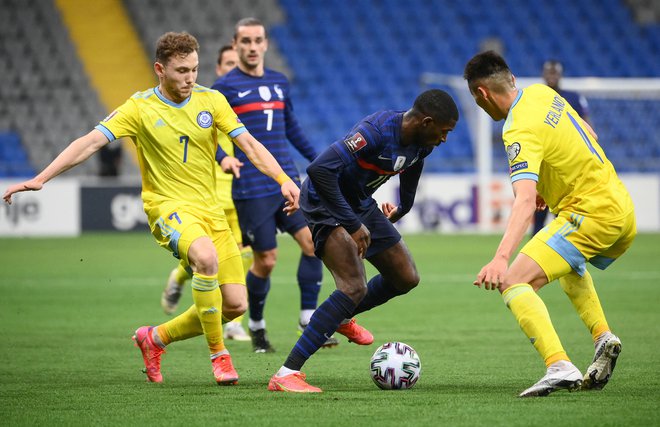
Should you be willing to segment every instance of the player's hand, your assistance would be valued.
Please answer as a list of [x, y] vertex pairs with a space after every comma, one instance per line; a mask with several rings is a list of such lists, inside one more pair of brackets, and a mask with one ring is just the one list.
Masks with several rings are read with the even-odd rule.
[[240, 168], [245, 164], [235, 157], [231, 156], [226, 156], [220, 161], [220, 166], [224, 173], [231, 174], [236, 178], [240, 178]]
[[547, 205], [543, 198], [537, 193], [536, 198], [536, 210], [538, 211], [542, 211], [546, 209]]
[[358, 254], [361, 258], [365, 258], [366, 252], [371, 242], [370, 232], [364, 224], [361, 224], [361, 227], [355, 232], [351, 234], [351, 237], [355, 242], [357, 246]]
[[493, 290], [498, 289], [502, 283], [508, 267], [507, 261], [503, 258], [494, 258], [492, 261], [482, 268], [473, 284], [479, 287], [483, 285], [486, 290]]
[[286, 198], [285, 206], [283, 210], [288, 216], [296, 212], [299, 208], [299, 204], [300, 190], [297, 186], [292, 180], [288, 180], [281, 185], [281, 194]]
[[27, 191], [38, 191], [43, 188], [43, 184], [35, 178], [12, 185], [8, 187], [3, 196], [4, 201], [9, 204], [13, 203], [12, 202], [11, 198], [13, 194], [20, 192]]
[[391, 223], [394, 223], [400, 219], [402, 215], [399, 214], [398, 207], [390, 202], [386, 202], [381, 204], [381, 210]]

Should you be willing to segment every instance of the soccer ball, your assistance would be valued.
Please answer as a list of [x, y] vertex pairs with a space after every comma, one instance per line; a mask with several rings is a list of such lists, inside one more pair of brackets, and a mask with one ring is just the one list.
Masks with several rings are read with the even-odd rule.
[[421, 373], [421, 363], [419, 357], [414, 349], [410, 346], [401, 342], [388, 342], [378, 348], [371, 358], [370, 365], [370, 370], [372, 379], [379, 388], [389, 390], [408, 389], [413, 387], [418, 380]]

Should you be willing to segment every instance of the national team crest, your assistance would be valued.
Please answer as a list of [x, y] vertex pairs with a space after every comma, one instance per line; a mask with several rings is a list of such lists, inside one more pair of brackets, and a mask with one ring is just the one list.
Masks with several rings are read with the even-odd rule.
[[259, 89], [259, 94], [262, 99], [267, 102], [271, 100], [272, 96], [272, 94], [269, 87], [267, 86], [260, 86]]
[[198, 114], [197, 118], [197, 122], [200, 127], [204, 128], [208, 128], [212, 125], [213, 121], [213, 117], [209, 111], [203, 111]]
[[518, 142], [514, 142], [514, 143], [508, 146], [507, 146], [506, 150], [508, 158], [510, 162], [514, 160], [517, 157], [521, 150], [521, 146]]

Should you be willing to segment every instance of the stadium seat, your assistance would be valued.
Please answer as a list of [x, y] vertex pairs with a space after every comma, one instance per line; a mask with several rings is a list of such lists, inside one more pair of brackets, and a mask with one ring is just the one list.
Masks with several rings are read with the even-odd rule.
[[[126, 7], [145, 46], [152, 47], [157, 37], [166, 31], [189, 30], [201, 41], [199, 83], [209, 85], [214, 79], [213, 60], [219, 46], [231, 40], [234, 22], [245, 16], [257, 16], [269, 26], [271, 43], [266, 65], [284, 71], [293, 77], [293, 101], [301, 123], [319, 150], [345, 133], [360, 118], [380, 108], [405, 109], [422, 89], [418, 79], [423, 71], [461, 75], [466, 61], [490, 38], [500, 39], [508, 62], [518, 76], [538, 76], [544, 59], [556, 58], [564, 62], [567, 77], [660, 77], [660, 23], [637, 24], [633, 11], [625, 0], [557, 0], [551, 3], [517, 0], [453, 2], [431, 2], [423, 0], [339, 0], [323, 3], [292, 0], [249, 0], [225, 3], [222, 7], [205, 0], [125, 0]], [[91, 89], [53, 1], [22, 0], [0, 0], [0, 51], [9, 52], [0, 98], [7, 107], [0, 107], [0, 128], [20, 133], [34, 167], [38, 170], [69, 142], [106, 115]], [[589, 99], [592, 119], [604, 146], [614, 145], [617, 158], [642, 152], [650, 158], [625, 159], [625, 168], [660, 171], [660, 142], [657, 137], [660, 114], [656, 102], [629, 103], [624, 100]], [[474, 171], [472, 140], [464, 119], [450, 137], [450, 143], [442, 147], [443, 155], [428, 160], [429, 171]], [[93, 174], [94, 161], [75, 169], [75, 174]], [[562, 34], [561, 42], [548, 41], [546, 34]], [[27, 107], [44, 103], [47, 107]], [[506, 21], [516, 25], [499, 25]]]

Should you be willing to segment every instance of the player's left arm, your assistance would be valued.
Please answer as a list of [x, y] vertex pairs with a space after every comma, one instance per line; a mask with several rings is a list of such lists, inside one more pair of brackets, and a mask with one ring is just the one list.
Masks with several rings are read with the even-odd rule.
[[383, 212], [389, 220], [390, 222], [394, 223], [400, 219], [410, 211], [414, 203], [417, 187], [423, 168], [424, 161], [422, 159], [404, 171], [399, 176], [400, 187], [399, 190], [399, 198], [400, 202], [397, 207], [390, 203], [384, 203], [380, 206]]
[[487, 265], [483, 267], [474, 282], [474, 285], [481, 287], [482, 283], [486, 289], [497, 289], [500, 285], [508, 268], [510, 258], [526, 234], [536, 209], [537, 183], [534, 179], [521, 179], [513, 182], [513, 188], [515, 197], [512, 209], [505, 232], [498, 247], [494, 257]]
[[300, 190], [290, 177], [285, 173], [280, 165], [268, 150], [255, 138], [246, 130], [234, 137], [234, 141], [256, 167], [261, 172], [275, 180], [280, 184], [282, 195], [287, 199], [288, 203], [284, 210], [289, 214], [295, 212], [299, 206], [299, 196]]
[[287, 138], [296, 149], [300, 153], [310, 162], [316, 158], [318, 154], [314, 147], [307, 138], [302, 129], [293, 111], [293, 106], [290, 99], [287, 97], [285, 104], [284, 114], [285, 120], [285, 130]]

